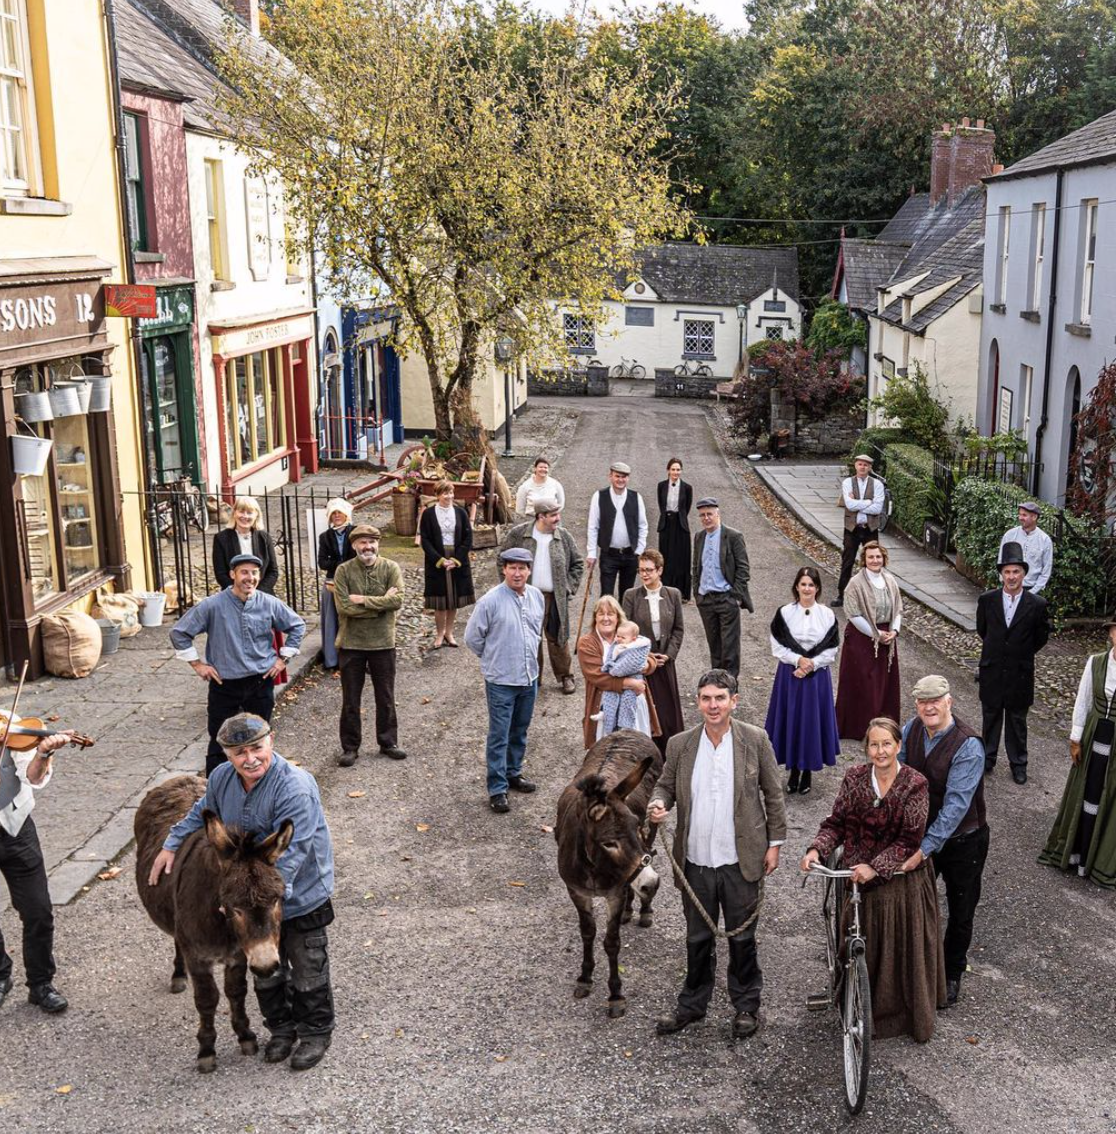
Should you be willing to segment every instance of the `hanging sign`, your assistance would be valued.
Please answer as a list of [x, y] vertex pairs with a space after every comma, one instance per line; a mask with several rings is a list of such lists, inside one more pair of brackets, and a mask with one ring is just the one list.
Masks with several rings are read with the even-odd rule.
[[142, 317], [151, 318], [157, 315], [156, 287], [152, 284], [127, 285], [106, 283], [104, 287], [105, 313], [106, 317]]

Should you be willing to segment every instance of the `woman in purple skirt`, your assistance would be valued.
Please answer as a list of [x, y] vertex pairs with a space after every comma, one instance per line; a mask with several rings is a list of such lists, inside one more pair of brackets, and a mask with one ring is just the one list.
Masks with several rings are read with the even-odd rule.
[[833, 611], [819, 602], [822, 587], [820, 573], [813, 567], [800, 567], [791, 589], [797, 600], [780, 608], [771, 622], [771, 652], [779, 662], [765, 725], [779, 764], [789, 768], [788, 793], [809, 794], [813, 772], [835, 764], [840, 751], [830, 669], [838, 654], [839, 631]]

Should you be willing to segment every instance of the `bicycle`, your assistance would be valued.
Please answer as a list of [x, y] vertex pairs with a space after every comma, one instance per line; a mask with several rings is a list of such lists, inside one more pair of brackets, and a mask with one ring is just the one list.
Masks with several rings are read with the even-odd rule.
[[691, 360], [685, 360], [673, 369], [675, 376], [682, 377], [692, 376], [701, 377], [713, 377], [712, 367], [704, 363], [693, 364]]
[[634, 358], [630, 360], [622, 357], [621, 362], [613, 366], [610, 372], [610, 377], [616, 379], [642, 379], [646, 377], [647, 372], [645, 367], [639, 364]]
[[848, 901], [851, 915], [842, 944], [841, 925], [844, 907], [845, 879], [852, 879], [852, 871], [835, 868], [841, 859], [841, 848], [829, 857], [826, 866], [816, 861], [803, 881], [803, 887], [811, 874], [825, 878], [822, 908], [826, 929], [826, 956], [830, 987], [826, 993], [808, 997], [807, 1005], [810, 1010], [821, 1011], [833, 1005], [840, 1013], [842, 1036], [846, 1107], [851, 1115], [858, 1115], [866, 1102], [869, 1074], [872, 1025], [871, 991], [865, 956], [866, 944], [860, 921], [861, 892], [859, 884], [852, 880]]
[[188, 526], [192, 526], [203, 534], [209, 530], [210, 518], [206, 497], [186, 474], [172, 482], [155, 486], [153, 490], [154, 504], [154, 518], [157, 531], [164, 539], [176, 534], [181, 540], [188, 537]]

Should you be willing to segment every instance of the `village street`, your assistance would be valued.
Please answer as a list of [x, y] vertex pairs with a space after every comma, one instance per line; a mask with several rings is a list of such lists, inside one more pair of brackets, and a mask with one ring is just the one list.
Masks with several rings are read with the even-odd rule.
[[[397, 684], [404, 763], [364, 755], [352, 770], [336, 767], [339, 688], [331, 680], [305, 686], [278, 722], [277, 749], [317, 775], [337, 853], [336, 921], [329, 931], [338, 1023], [332, 1048], [319, 1068], [300, 1075], [240, 1055], [225, 1016], [218, 1017], [217, 1074], [199, 1077], [194, 1068], [196, 1018], [191, 997], [169, 994], [172, 946], [144, 915], [130, 880], [135, 855], [123, 856], [124, 875], [57, 910], [58, 985], [71, 1000], [68, 1013], [52, 1020], [26, 1005], [18, 987], [3, 1009], [0, 1132], [281, 1132], [368, 1131], [667, 1132], [674, 1134], [788, 1134], [841, 1129], [894, 1134], [941, 1132], [1099, 1134], [1116, 1124], [1116, 1093], [1110, 1069], [1116, 919], [1110, 895], [1035, 864], [1067, 774], [1066, 736], [1034, 713], [1029, 784], [1014, 786], [1003, 762], [986, 789], [992, 840], [969, 975], [957, 1007], [940, 1015], [937, 1033], [925, 1047], [902, 1038], [875, 1045], [868, 1106], [854, 1123], [845, 1116], [836, 1018], [806, 1012], [805, 999], [825, 982], [818, 888], [801, 886], [796, 861], [833, 800], [841, 768], [817, 776], [812, 796], [788, 803], [790, 833], [780, 869], [771, 879], [757, 937], [765, 978], [761, 1030], [749, 1041], [732, 1044], [722, 949], [718, 991], [706, 1021], [668, 1039], [654, 1035], [654, 1018], [671, 1007], [686, 963], [679, 894], [665, 877], [653, 929], [625, 928], [622, 956], [628, 1015], [610, 1022], [601, 980], [586, 1001], [571, 997], [581, 948], [574, 911], [556, 873], [552, 828], [556, 797], [580, 764], [582, 694], [564, 698], [547, 675], [535, 714], [526, 769], [541, 785], [533, 797], [514, 797], [511, 815], [493, 815], [485, 802], [483, 751], [486, 716], [477, 660], [464, 648], [403, 659]], [[583, 547], [589, 495], [605, 483], [609, 460], [627, 460], [655, 527], [654, 490], [670, 456], [680, 456], [697, 494], [720, 497], [725, 522], [746, 534], [757, 614], [744, 617], [741, 718], [762, 724], [774, 670], [767, 627], [805, 556], [770, 525], [722, 457], [700, 405], [614, 397], [586, 403], [552, 468], [568, 494], [564, 522]], [[913, 636], [900, 646], [904, 691], [925, 672], [943, 672], [953, 684], [959, 716], [980, 720], [972, 674]], [[684, 700], [708, 659], [699, 619], [691, 605], [679, 671]], [[482, 585], [495, 578], [489, 554], [476, 564]], [[3, 922], [9, 939], [19, 937], [10, 911]]]

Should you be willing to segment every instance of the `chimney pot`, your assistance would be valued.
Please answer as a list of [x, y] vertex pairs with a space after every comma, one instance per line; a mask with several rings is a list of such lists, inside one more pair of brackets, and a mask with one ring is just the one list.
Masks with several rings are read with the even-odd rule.
[[961, 126], [967, 129], [970, 125], [970, 118], [966, 116], [961, 119]]
[[982, 118], [976, 120], [976, 129], [984, 129], [985, 125], [985, 120]]
[[994, 163], [991, 170], [992, 174], [997, 174], [1002, 173], [1005, 167], [1002, 163]]

